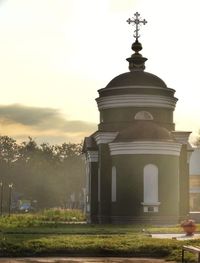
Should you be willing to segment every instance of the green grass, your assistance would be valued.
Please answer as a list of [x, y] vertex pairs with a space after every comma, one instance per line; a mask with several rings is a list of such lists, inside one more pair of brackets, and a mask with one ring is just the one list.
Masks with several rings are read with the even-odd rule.
[[72, 223], [83, 221], [85, 220], [85, 215], [79, 210], [72, 210], [56, 209], [58, 210], [53, 209], [50, 209], [40, 212], [32, 214], [30, 213], [24, 214], [13, 214], [10, 216], [4, 216], [0, 217], [0, 229], [14, 229], [22, 227], [23, 228], [28, 227], [36, 227], [43, 226], [41, 227], [47, 226], [50, 224], [57, 225], [55, 224], [60, 224], [74, 222]]
[[68, 235], [41, 235], [43, 234], [33, 235], [28, 234], [24, 235], [5, 235], [0, 242], [0, 252], [1, 256], [30, 256], [69, 255], [105, 256], [124, 256], [147, 257], [161, 257], [180, 260], [182, 242], [174, 240], [169, 240], [165, 239], [161, 240], [154, 239], [137, 234], [119, 235]]
[[[100, 225], [74, 224], [67, 224], [73, 221], [67, 216], [58, 212], [51, 214], [52, 212], [45, 211], [44, 213], [36, 214], [13, 215], [9, 217], [0, 217], [0, 256], [51, 256], [67, 255], [110, 256], [159, 257], [167, 259], [180, 261], [181, 257], [181, 247], [188, 244], [193, 245], [199, 245], [200, 240], [186, 241], [181, 241], [166, 239], [155, 239], [146, 236], [142, 230], [145, 228], [146, 232], [155, 233], [179, 233], [183, 230], [178, 226], [167, 227], [138, 225]], [[191, 262], [192, 255], [188, 254], [187, 262]], [[70, 212], [71, 216], [73, 211], [63, 211], [62, 213]]]
[[3, 233], [12, 234], [22, 233], [27, 234], [25, 233], [40, 234], [61, 234], [78, 235], [82, 234], [83, 235], [115, 235], [119, 234], [123, 235], [134, 234], [140, 234], [143, 236], [148, 233], [181, 233], [183, 232], [180, 226], [166, 227], [158, 227], [142, 225], [101, 225], [79, 224], [71, 224], [60, 222], [53, 222], [49, 223], [49, 221], [45, 222], [37, 221], [31, 222], [28, 217], [24, 220], [15, 222], [15, 218], [12, 224], [12, 217], [9, 218], [9, 223], [0, 224], [0, 228]]

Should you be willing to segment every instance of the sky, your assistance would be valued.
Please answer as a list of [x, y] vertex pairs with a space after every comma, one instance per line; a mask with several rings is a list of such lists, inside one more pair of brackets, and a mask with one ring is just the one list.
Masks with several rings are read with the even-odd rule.
[[200, 79], [199, 75], [200, 45], [200, 36], [199, 29], [200, 21], [199, 10], [200, 4], [199, 0], [76, 0], [0, 0], [0, 135], [8, 135], [19, 141], [25, 140], [30, 136], [40, 143], [45, 142], [56, 144], [67, 142], [80, 142], [85, 137], [96, 131], [99, 120], [99, 114], [95, 100], [98, 96], [98, 90], [105, 87], [111, 79], [120, 74], [128, 71], [128, 64], [125, 59], [132, 54], [131, 45], [133, 41], [134, 28], [125, 21], [137, 11], [149, 22], [140, 30], [140, 41], [143, 46], [142, 55], [148, 58], [146, 65], [146, 71], [155, 74], [164, 80], [168, 87], [176, 90], [175, 96], [179, 99], [174, 116], [177, 130], [192, 131], [191, 141], [195, 138], [200, 128], [200, 105], [199, 101]]

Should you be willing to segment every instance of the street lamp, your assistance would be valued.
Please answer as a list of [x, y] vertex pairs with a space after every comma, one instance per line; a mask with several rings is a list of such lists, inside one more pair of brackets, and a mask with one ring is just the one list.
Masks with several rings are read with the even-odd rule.
[[11, 205], [12, 197], [12, 193], [13, 183], [11, 183], [8, 185], [9, 189], [9, 217], [11, 213]]
[[1, 180], [0, 185], [1, 191], [0, 198], [1, 196], [0, 203], [0, 214], [2, 217], [3, 211], [3, 183]]

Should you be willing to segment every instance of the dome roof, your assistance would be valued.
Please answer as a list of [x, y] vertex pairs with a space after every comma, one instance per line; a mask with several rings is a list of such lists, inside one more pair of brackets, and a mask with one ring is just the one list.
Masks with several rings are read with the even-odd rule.
[[115, 87], [130, 86], [135, 86], [133, 85], [142, 86], [154, 86], [158, 87], [167, 88], [167, 86], [164, 81], [155, 75], [147, 72], [141, 71], [133, 71], [131, 72], [127, 72], [119, 75], [111, 80], [106, 87], [107, 88]]
[[121, 142], [126, 141], [145, 140], [173, 140], [173, 137], [172, 137], [170, 132], [165, 128], [161, 127], [157, 124], [154, 122], [150, 120], [137, 120], [139, 121], [134, 121], [134, 123], [126, 129], [121, 131], [116, 138], [115, 141]]

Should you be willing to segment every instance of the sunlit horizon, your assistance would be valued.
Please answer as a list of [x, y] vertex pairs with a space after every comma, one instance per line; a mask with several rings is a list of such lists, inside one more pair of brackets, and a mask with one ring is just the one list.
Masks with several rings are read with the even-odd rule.
[[199, 19], [198, 11], [199, 4], [198, 0], [189, 1], [155, 0], [126, 0], [122, 1], [110, 0], [85, 1], [77, 0], [33, 0], [5, 0], [0, 2], [0, 69], [1, 73], [0, 82], [1, 91], [0, 102], [0, 134], [11, 136], [20, 141], [30, 136], [41, 142], [60, 143], [67, 141], [79, 142], [96, 130], [100, 118], [95, 100], [98, 96], [98, 90], [105, 87], [110, 80], [121, 73], [128, 71], [128, 64], [125, 59], [132, 54], [131, 45], [133, 41], [133, 28], [126, 23], [127, 18], [131, 17], [137, 10], [149, 23], [142, 29], [140, 40], [143, 46], [142, 54], [149, 59], [146, 64], [146, 71], [155, 74], [164, 80], [168, 87], [176, 90], [175, 96], [179, 99], [174, 115], [176, 130], [192, 131], [191, 140], [195, 137], [200, 129], [199, 118], [200, 106], [198, 97], [200, 84], [198, 69], [198, 62], [200, 56], [198, 30]]

